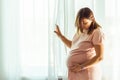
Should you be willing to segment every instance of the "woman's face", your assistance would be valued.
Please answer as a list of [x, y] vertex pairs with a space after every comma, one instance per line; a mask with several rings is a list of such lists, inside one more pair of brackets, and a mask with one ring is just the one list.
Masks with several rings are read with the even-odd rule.
[[90, 26], [92, 22], [92, 20], [85, 18], [83, 18], [80, 23], [81, 23], [82, 30], [83, 29], [89, 29]]

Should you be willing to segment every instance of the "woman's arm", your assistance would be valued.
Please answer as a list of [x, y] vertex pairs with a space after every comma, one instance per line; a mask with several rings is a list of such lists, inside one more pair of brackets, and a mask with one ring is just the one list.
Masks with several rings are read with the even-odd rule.
[[71, 48], [71, 44], [73, 42], [67, 39], [67, 38], [62, 35], [61, 34], [60, 38], [65, 45], [69, 48]]
[[96, 56], [95, 56], [90, 60], [85, 63], [81, 64], [81, 67], [85, 68], [84, 67], [86, 68], [92, 66], [92, 65], [97, 63], [103, 59], [103, 50], [104, 52], [103, 44], [99, 44], [94, 46], [96, 52]]
[[58, 25], [56, 25], [56, 30], [54, 31], [57, 35], [68, 48], [71, 48], [71, 44], [73, 42], [69, 40], [64, 36], [62, 35]]

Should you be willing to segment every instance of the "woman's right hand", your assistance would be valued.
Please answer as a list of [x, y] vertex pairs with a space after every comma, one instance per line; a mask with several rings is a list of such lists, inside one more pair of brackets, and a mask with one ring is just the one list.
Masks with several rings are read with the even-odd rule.
[[54, 32], [58, 35], [56, 36], [61, 37], [62, 35], [62, 34], [60, 30], [58, 25], [57, 24]]

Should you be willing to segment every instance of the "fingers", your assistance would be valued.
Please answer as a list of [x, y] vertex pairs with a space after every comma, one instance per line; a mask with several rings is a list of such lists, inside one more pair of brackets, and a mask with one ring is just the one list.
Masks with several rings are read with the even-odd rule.
[[56, 27], [56, 30], [60, 32], [59, 26], [56, 24], [55, 23]]
[[80, 68], [76, 68], [71, 70], [73, 72], [77, 72], [81, 71]]
[[58, 33], [58, 25], [56, 24], [55, 23], [56, 27], [54, 31], [56, 33]]
[[77, 68], [73, 69], [71, 71], [76, 73], [77, 72], [81, 71]]
[[75, 64], [72, 68], [71, 66], [71, 69], [74, 69], [81, 66], [79, 64]]
[[57, 23], [56, 25], [55, 23], [56, 27], [58, 27]]
[[59, 36], [61, 36], [62, 35], [58, 25], [56, 24], [55, 23], [56, 27], [56, 28], [54, 32]]
[[58, 35], [60, 34], [56, 31], [53, 32], [56, 33]]
[[75, 65], [69, 69], [73, 72], [77, 72], [81, 71], [81, 68], [79, 64], [77, 64]]
[[73, 70], [78, 67], [75, 65], [69, 69]]
[[56, 29], [59, 29], [59, 27], [56, 23], [55, 26], [56, 24]]

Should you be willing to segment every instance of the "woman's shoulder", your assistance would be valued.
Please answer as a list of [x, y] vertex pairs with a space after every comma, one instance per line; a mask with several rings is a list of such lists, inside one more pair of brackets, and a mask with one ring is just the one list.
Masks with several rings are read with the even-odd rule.
[[93, 31], [92, 36], [97, 36], [95, 37], [100, 36], [104, 38], [105, 38], [105, 35], [103, 29], [100, 27], [97, 28]]
[[99, 28], [94, 29], [93, 34], [98, 33], [104, 33], [101, 27], [97, 27]]

